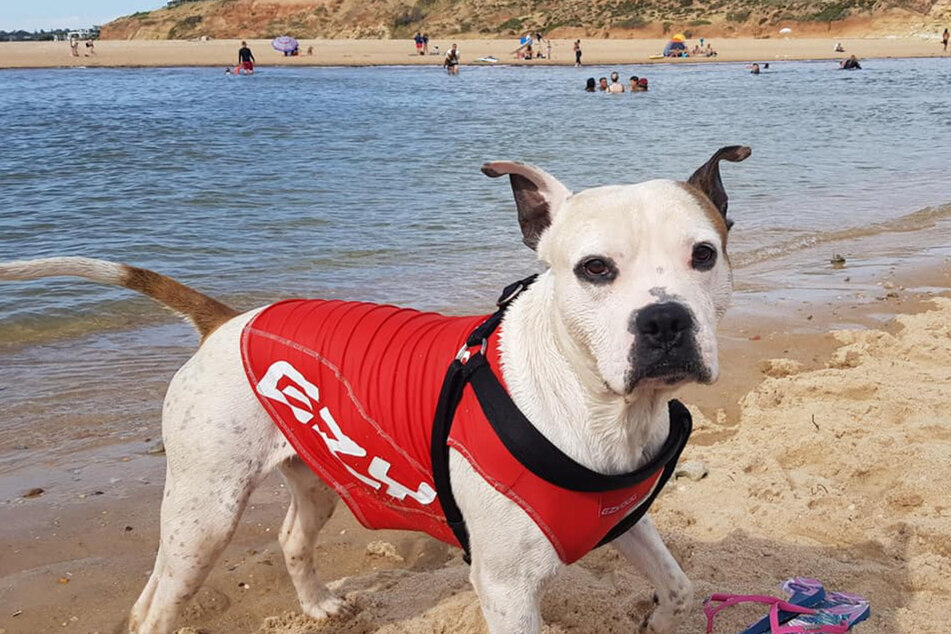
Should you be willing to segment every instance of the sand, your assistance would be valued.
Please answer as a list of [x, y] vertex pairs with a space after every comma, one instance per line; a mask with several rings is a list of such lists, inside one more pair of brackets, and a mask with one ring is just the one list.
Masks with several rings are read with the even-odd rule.
[[[583, 39], [583, 60], [586, 65], [659, 62], [666, 63], [725, 61], [772, 61], [788, 59], [839, 59], [845, 55], [833, 51], [835, 41], [841, 41], [848, 54], [866, 58], [938, 56], [943, 54], [937, 33], [932, 37], [832, 38], [788, 38], [762, 39], [744, 38], [711, 40], [719, 55], [714, 58], [693, 58], [681, 60], [649, 60], [650, 56], [661, 53], [666, 39]], [[89, 67], [144, 66], [226, 66], [235, 64], [240, 40], [185, 41], [125, 41], [105, 40], [95, 42], [94, 54], [87, 55], [87, 49], [80, 44], [80, 57], [70, 57], [68, 42], [26, 42], [0, 43], [0, 68], [55, 67], [85, 66]], [[312, 45], [314, 50], [313, 56], [287, 57], [272, 49], [268, 40], [248, 40], [259, 66], [286, 65], [363, 65], [442, 64], [442, 56], [421, 56], [414, 54], [414, 44], [408, 40], [300, 40], [303, 54]], [[516, 63], [513, 53], [518, 44], [513, 39], [467, 40], [438, 39], [430, 42], [444, 53], [454, 41], [458, 41], [464, 66], [481, 57], [494, 56], [504, 63]], [[552, 59], [517, 62], [532, 65], [557, 64], [573, 64], [572, 39], [553, 40]]]
[[[710, 475], [699, 481], [673, 481], [655, 506], [654, 517], [669, 546], [695, 584], [697, 597], [681, 633], [702, 632], [703, 622], [699, 599], [715, 591], [770, 593], [788, 576], [805, 575], [822, 579], [829, 588], [864, 594], [873, 602], [872, 618], [855, 631], [866, 634], [946, 633], [951, 599], [951, 547], [948, 543], [951, 433], [948, 387], [951, 382], [951, 294], [905, 292], [902, 276], [929, 287], [951, 289], [951, 260], [931, 271], [902, 271], [881, 283], [881, 295], [863, 309], [873, 328], [823, 332], [838, 307], [831, 306], [808, 321], [811, 331], [803, 334], [795, 316], [783, 322], [728, 318], [723, 327], [723, 378], [715, 388], [690, 388], [682, 396], [694, 411], [696, 430], [683, 458], [704, 462]], [[119, 626], [149, 574], [155, 547], [164, 458], [147, 454], [145, 437], [138, 451], [116, 454], [111, 461], [78, 453], [68, 462], [19, 467], [19, 479], [33, 478], [48, 490], [40, 497], [0, 500], [0, 632], [112, 632]], [[234, 540], [183, 617], [181, 634], [240, 632], [267, 634], [392, 634], [483, 633], [485, 628], [459, 552], [420, 534], [362, 530], [342, 505], [321, 536], [318, 547], [323, 576], [357, 608], [352, 618], [319, 624], [297, 614], [295, 597], [275, 538], [288, 497], [276, 477], [255, 492]], [[651, 587], [609, 547], [594, 552], [556, 578], [542, 603], [547, 633], [632, 633], [650, 607]], [[755, 609], [726, 615], [717, 632], [735, 632], [757, 615]]]

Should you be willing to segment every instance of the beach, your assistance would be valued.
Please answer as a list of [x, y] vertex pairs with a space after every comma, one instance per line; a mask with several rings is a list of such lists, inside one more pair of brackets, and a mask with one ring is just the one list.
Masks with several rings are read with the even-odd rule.
[[[918, 291], [915, 286], [951, 289], [951, 259], [924, 269], [898, 270], [881, 281], [880, 299], [858, 311], [868, 327], [825, 333], [845, 304], [813, 308], [806, 333], [791, 319], [784, 325], [727, 318], [721, 330], [723, 378], [714, 388], [692, 387], [679, 396], [691, 404], [696, 430], [683, 459], [703, 461], [710, 474], [702, 480], [676, 479], [660, 499], [653, 516], [671, 549], [693, 581], [699, 599], [713, 592], [770, 593], [787, 576], [816, 576], [832, 589], [856, 592], [871, 599], [872, 617], [855, 631], [870, 634], [945, 632], [951, 558], [946, 543], [948, 482], [944, 475], [951, 445], [946, 416], [951, 346], [951, 296], [946, 292]], [[164, 459], [147, 453], [158, 430], [152, 422], [139, 431], [136, 440], [104, 466], [85, 467], [86, 455], [30, 468], [48, 490], [41, 496], [6, 500], [0, 534], [4, 549], [0, 567], [1, 627], [7, 632], [111, 632], [122, 620], [149, 573], [155, 544]], [[353, 618], [321, 624], [300, 616], [275, 538], [288, 496], [274, 477], [257, 490], [229, 548], [185, 613], [183, 634], [233, 632], [272, 634], [485, 632], [460, 552], [419, 534], [363, 530], [341, 504], [317, 544], [323, 576], [358, 609]], [[560, 573], [542, 602], [547, 634], [631, 632], [649, 608], [652, 589], [608, 547]], [[725, 614], [717, 631], [735, 631], [758, 615], [754, 609]], [[701, 632], [703, 617], [698, 600], [688, 614], [682, 632]]]
[[[666, 39], [582, 39], [584, 65], [658, 62], [673, 63], [840, 59], [844, 54], [834, 52], [835, 42], [841, 42], [847, 54], [865, 58], [924, 57], [943, 55], [937, 33], [932, 37], [837, 38], [833, 37], [797, 38], [778, 36], [768, 39], [741, 38], [709, 40], [719, 54], [715, 57], [701, 57], [667, 60], [650, 60], [664, 49]], [[418, 56], [411, 40], [300, 40], [301, 57], [286, 57], [271, 48], [270, 40], [247, 40], [259, 66], [289, 65], [352, 66], [381, 65], [442, 65], [442, 57], [454, 41], [459, 44], [463, 66], [483, 57], [495, 57], [501, 63], [515, 63], [532, 66], [574, 64], [573, 40], [557, 39], [552, 41], [552, 59], [517, 61], [514, 52], [518, 45], [516, 39], [469, 39], [437, 38], [431, 42], [430, 48], [439, 47], [440, 55]], [[0, 68], [47, 68], [76, 66], [99, 67], [139, 67], [226, 66], [235, 64], [241, 40], [182, 41], [102, 40], [95, 42], [95, 54], [86, 56], [87, 48], [80, 46], [80, 57], [71, 57], [68, 42], [0, 42]], [[312, 45], [313, 56], [305, 54]], [[698, 41], [691, 40], [690, 49]]]

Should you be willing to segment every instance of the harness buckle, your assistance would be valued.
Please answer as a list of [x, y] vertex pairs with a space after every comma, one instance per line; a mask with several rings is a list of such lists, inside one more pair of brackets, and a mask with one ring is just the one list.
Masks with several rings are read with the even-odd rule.
[[[468, 362], [471, 356], [470, 350], [470, 346], [464, 344], [459, 351], [456, 357], [456, 359], [464, 364]], [[483, 338], [481, 342], [480, 351], [483, 355], [486, 351], [487, 347], [487, 339]]]
[[[531, 282], [526, 283], [526, 280], [521, 280], [510, 285], [504, 289], [502, 294], [496, 302], [496, 306], [500, 308], [504, 306], [516, 298]], [[534, 276], [528, 279], [534, 280]]]

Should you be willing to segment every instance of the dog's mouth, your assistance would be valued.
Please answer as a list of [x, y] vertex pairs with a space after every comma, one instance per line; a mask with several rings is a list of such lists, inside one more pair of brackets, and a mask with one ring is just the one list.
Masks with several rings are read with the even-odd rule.
[[628, 393], [646, 384], [656, 384], [661, 386], [672, 387], [689, 382], [707, 383], [711, 382], [711, 373], [704, 365], [693, 364], [679, 365], [661, 364], [642, 370], [633, 370], [626, 384]]
[[640, 387], [651, 385], [659, 387], [674, 387], [689, 382], [712, 383], [712, 372], [703, 362], [695, 344], [671, 350], [653, 349], [634, 349], [632, 368], [626, 378], [625, 387], [628, 394]]

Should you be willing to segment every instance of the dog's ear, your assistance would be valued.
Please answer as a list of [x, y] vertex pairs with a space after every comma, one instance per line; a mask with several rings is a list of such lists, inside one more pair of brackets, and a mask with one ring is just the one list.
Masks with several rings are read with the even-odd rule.
[[750, 156], [752, 151], [750, 147], [744, 146], [728, 146], [721, 148], [702, 166], [691, 175], [687, 183], [701, 191], [713, 204], [718, 209], [725, 221], [728, 229], [733, 226], [733, 221], [727, 218], [728, 198], [723, 186], [718, 165], [722, 159], [732, 162], [741, 162]]
[[510, 180], [518, 212], [518, 220], [523, 236], [523, 243], [535, 250], [542, 234], [548, 227], [559, 208], [570, 195], [570, 191], [555, 178], [543, 170], [528, 164], [501, 161], [487, 163], [482, 166], [481, 171], [488, 176], [494, 178], [509, 174]]

